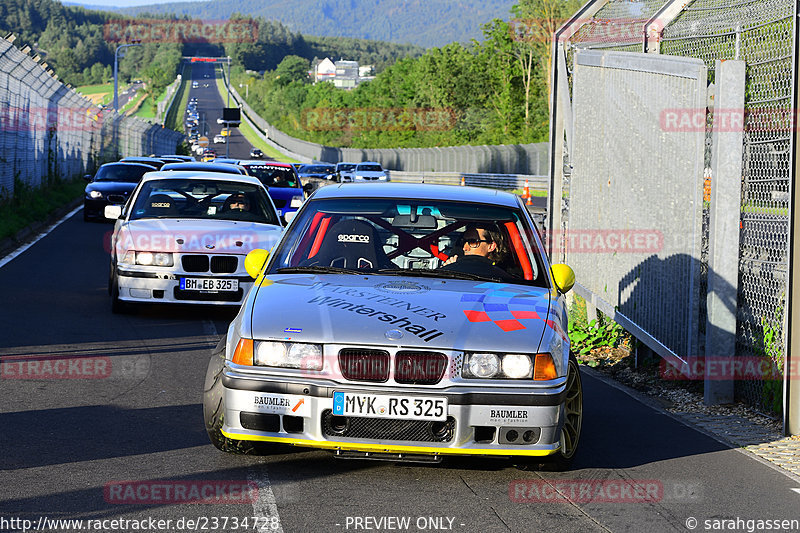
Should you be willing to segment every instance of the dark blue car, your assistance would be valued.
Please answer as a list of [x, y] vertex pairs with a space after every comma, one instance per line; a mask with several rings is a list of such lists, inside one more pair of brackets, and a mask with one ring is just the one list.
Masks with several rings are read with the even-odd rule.
[[305, 192], [300, 180], [294, 168], [291, 164], [273, 161], [253, 160], [241, 160], [237, 163], [246, 169], [249, 175], [256, 176], [267, 189], [280, 216], [284, 218], [287, 213], [295, 212], [303, 203], [305, 196]]
[[83, 214], [84, 221], [97, 220], [105, 221], [104, 210], [106, 205], [121, 205], [125, 204], [130, 194], [135, 188], [145, 173], [157, 170], [154, 166], [142, 163], [117, 162], [102, 165], [93, 178], [89, 175], [85, 176], [86, 180], [91, 180], [85, 189], [84, 208]]

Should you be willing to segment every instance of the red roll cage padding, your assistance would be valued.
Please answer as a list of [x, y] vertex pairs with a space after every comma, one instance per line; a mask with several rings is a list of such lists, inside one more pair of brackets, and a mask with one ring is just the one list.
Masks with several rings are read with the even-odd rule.
[[321, 223], [308, 256], [309, 259], [316, 255], [320, 248], [329, 224], [332, 217], [328, 216], [323, 219]]
[[450, 257], [448, 255], [440, 251], [437, 245], [431, 244], [430, 245], [430, 250], [433, 256], [443, 261], [447, 261]]
[[530, 261], [527, 254], [519, 232], [514, 222], [506, 222], [505, 225], [515, 252], [522, 268], [525, 280], [533, 280], [533, 272]]
[[314, 232], [325, 213], [319, 212], [314, 215], [313, 219], [308, 231], [302, 238], [298, 247], [298, 251], [293, 257], [291, 264], [295, 267], [300, 260], [299, 253], [303, 250], [305, 250], [311, 240], [314, 236]]

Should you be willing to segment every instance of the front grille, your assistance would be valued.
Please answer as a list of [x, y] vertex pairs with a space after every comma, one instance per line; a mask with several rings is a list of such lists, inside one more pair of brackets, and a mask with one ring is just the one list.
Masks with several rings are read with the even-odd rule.
[[273, 202], [276, 208], [279, 209], [284, 208], [287, 202], [285, 199], [274, 199], [273, 197]]
[[209, 258], [205, 255], [184, 255], [181, 259], [183, 269], [187, 272], [208, 272], [209, 268]]
[[324, 410], [322, 416], [322, 424], [323, 434], [328, 437], [337, 438], [343, 437], [357, 439], [426, 442], [436, 442], [443, 443], [453, 441], [455, 429], [455, 419], [449, 416], [445, 422], [353, 417], [346, 417], [333, 415], [331, 410]]
[[339, 352], [338, 359], [342, 375], [346, 379], [354, 381], [365, 381], [384, 382], [388, 380], [390, 369], [390, 356], [388, 352], [383, 350], [355, 349], [344, 349]]
[[238, 263], [238, 258], [235, 256], [213, 256], [210, 261], [210, 269], [212, 273], [232, 273], [236, 272]]
[[244, 293], [241, 287], [236, 291], [223, 291], [211, 293], [212, 292], [188, 291], [180, 289], [176, 287], [174, 289], [173, 295], [176, 300], [208, 301], [219, 302], [240, 302]]
[[437, 384], [442, 378], [447, 367], [448, 358], [445, 354], [434, 352], [419, 352], [401, 351], [396, 354], [395, 359], [395, 381], [399, 383], [421, 385], [430, 385]]

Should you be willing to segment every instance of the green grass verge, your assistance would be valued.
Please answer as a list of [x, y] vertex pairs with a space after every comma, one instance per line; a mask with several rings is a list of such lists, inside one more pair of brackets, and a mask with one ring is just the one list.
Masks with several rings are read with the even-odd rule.
[[[261, 138], [260, 134], [243, 121], [238, 129], [247, 140], [253, 147], [261, 149], [266, 157], [272, 158], [278, 161], [290, 163], [298, 163], [300, 162], [285, 155], [281, 152], [274, 148]], [[227, 90], [220, 75], [216, 75], [216, 84], [223, 101], [226, 101], [227, 95]]]
[[55, 181], [40, 188], [33, 188], [17, 182], [15, 186], [15, 193], [12, 198], [0, 200], [0, 240], [13, 236], [26, 227], [34, 223], [45, 221], [55, 210], [68, 204], [77, 198], [81, 197], [87, 183], [79, 178], [73, 180]]
[[76, 88], [76, 92], [86, 95], [98, 94], [103, 93], [113, 93], [113, 83], [105, 83], [107, 84], [102, 84], [82, 86]]
[[127, 113], [130, 110], [139, 105], [139, 102], [148, 97], [143, 91], [138, 91], [136, 95], [131, 99], [120, 109], [119, 113], [123, 115]]
[[176, 101], [173, 104], [164, 122], [166, 128], [185, 133], [184, 126], [184, 120], [185, 112], [188, 102], [189, 96], [188, 83], [191, 78], [192, 69], [191, 65], [185, 65], [181, 74], [182, 80], [175, 96]]
[[[530, 189], [529, 191], [531, 196], [534, 197], [547, 197], [547, 191], [545, 190], [540, 190]], [[510, 191], [510, 192], [517, 195], [522, 195], [523, 191], [523, 189], [517, 189]]]
[[157, 105], [165, 99], [167, 95], [167, 89], [165, 88], [157, 99], [155, 104], [152, 98], [148, 96], [134, 115], [134, 116], [145, 119], [155, 119], [157, 112]]

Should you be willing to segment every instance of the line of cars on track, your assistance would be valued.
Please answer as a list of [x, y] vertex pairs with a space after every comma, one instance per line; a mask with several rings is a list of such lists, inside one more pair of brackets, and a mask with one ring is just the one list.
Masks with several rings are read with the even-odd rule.
[[[189, 303], [239, 306], [239, 312], [209, 362], [203, 399], [206, 430], [213, 445], [229, 453], [273, 452], [275, 445], [286, 444], [332, 450], [337, 457], [435, 462], [448, 455], [509, 457], [539, 463], [549, 458], [559, 468], [567, 468], [575, 454], [581, 432], [583, 391], [576, 359], [570, 354], [565, 296], [575, 279], [569, 266], [551, 264], [534, 221], [516, 195], [478, 188], [396, 183], [339, 183], [318, 189], [297, 207], [290, 198], [279, 208], [277, 192], [283, 179], [297, 177], [291, 165], [255, 160], [210, 164], [172, 161], [149, 171], [120, 199], [90, 183], [110, 204], [103, 208], [103, 216], [115, 220], [108, 285], [114, 311], [142, 302]], [[499, 252], [484, 270], [465, 260], [468, 251], [485, 246]], [[116, 174], [128, 176], [116, 165], [145, 166], [148, 161], [113, 163]]]
[[341, 183], [354, 182], [385, 182], [390, 181], [388, 174], [378, 162], [368, 162], [355, 163], [341, 162], [334, 165], [326, 163], [314, 163], [300, 166], [297, 171], [301, 179], [310, 178], [317, 178]]

